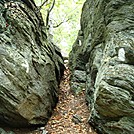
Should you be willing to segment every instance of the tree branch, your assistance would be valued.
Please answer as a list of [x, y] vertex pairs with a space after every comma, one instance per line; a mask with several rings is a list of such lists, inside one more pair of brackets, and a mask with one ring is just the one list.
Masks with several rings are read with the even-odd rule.
[[53, 0], [52, 6], [50, 7], [49, 12], [51, 12], [54, 7], [55, 3], [55, 0]]
[[53, 0], [52, 6], [51, 6], [47, 12], [46, 22], [46, 26], [48, 26], [50, 14], [52, 10], [53, 9], [55, 4], [55, 0]]
[[56, 28], [63, 24], [64, 22], [68, 22], [70, 19], [70, 18], [65, 21], [60, 22], [58, 25], [52, 27], [55, 28]]
[[38, 11], [42, 10], [41, 9], [45, 4], [48, 0], [44, 0], [44, 2], [38, 7]]

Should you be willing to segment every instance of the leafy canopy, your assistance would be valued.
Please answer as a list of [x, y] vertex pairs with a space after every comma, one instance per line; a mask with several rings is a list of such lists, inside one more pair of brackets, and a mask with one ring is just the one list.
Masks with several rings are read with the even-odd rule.
[[[50, 13], [49, 18], [49, 31], [53, 36], [53, 40], [55, 44], [61, 48], [63, 54], [68, 55], [68, 54], [70, 51], [74, 41], [75, 41], [78, 31], [80, 28], [80, 18], [82, 6], [85, 0], [55, 0], [55, 2], [54, 7]], [[41, 10], [44, 21], [46, 22], [47, 14], [53, 3], [53, 0], [46, 0], [47, 1], [43, 6]], [[39, 6], [40, 6], [45, 0], [35, 0], [36, 5]]]

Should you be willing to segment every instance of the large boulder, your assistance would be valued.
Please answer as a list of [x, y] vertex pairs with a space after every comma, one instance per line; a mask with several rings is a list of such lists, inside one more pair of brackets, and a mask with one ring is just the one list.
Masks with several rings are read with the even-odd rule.
[[[44, 125], [47, 121], [51, 115], [52, 111], [56, 104], [58, 100], [58, 86], [59, 82], [64, 70], [63, 60], [60, 52], [58, 48], [50, 41], [48, 39], [41, 15], [34, 3], [27, 0], [27, 4], [20, 1], [8, 3], [0, 2], [0, 123], [10, 125], [14, 127], [21, 127], [37, 125]], [[28, 1], [30, 3], [27, 5]]]
[[81, 29], [79, 33], [76, 41], [70, 54], [70, 66], [72, 73], [72, 77], [75, 76], [75, 71], [78, 70], [86, 71], [86, 93], [87, 99], [91, 113], [89, 119], [90, 124], [97, 129], [99, 133], [112, 134], [134, 134], [134, 18], [134, 1], [132, 0], [86, 0], [83, 9], [81, 19]]

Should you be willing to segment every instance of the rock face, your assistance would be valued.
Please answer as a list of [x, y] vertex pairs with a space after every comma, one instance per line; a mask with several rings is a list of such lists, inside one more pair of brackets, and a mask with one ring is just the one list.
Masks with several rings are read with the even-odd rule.
[[99, 133], [112, 134], [132, 134], [134, 131], [134, 18], [134, 1], [132, 0], [86, 0], [83, 9], [81, 19], [81, 29], [78, 34], [78, 37], [76, 41], [70, 54], [70, 68], [72, 72], [72, 82], [75, 78], [75, 74], [76, 70], [86, 72], [86, 91], [87, 99], [91, 113], [89, 120], [92, 126], [96, 128]]
[[39, 12], [37, 14], [37, 8], [34, 3], [31, 2], [31, 5], [26, 5], [25, 3], [21, 2], [8, 3], [8, 5], [4, 4], [2, 1], [0, 4], [0, 123], [10, 125], [16, 127], [22, 127], [34, 125], [41, 125], [46, 123], [48, 119], [51, 115], [52, 111], [56, 104], [58, 99], [58, 86], [59, 82], [64, 70], [63, 60], [59, 50], [52, 42], [48, 40], [42, 18]]

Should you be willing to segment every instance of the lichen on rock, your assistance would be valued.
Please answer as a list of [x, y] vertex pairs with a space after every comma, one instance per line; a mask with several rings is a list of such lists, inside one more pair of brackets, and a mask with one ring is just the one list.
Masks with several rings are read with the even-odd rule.
[[14, 127], [20, 127], [38, 125], [45, 125], [51, 115], [52, 111], [56, 104], [58, 100], [58, 85], [60, 81], [61, 76], [63, 75], [64, 67], [63, 61], [59, 49], [50, 41], [47, 38], [45, 27], [40, 12], [36, 12], [37, 8], [34, 3], [31, 3], [33, 7], [31, 10], [26, 4], [21, 1], [15, 1], [7, 5], [0, 2], [0, 106], [0, 123], [10, 125]]
[[[91, 113], [89, 118], [89, 122], [99, 133], [114, 134], [121, 134], [123, 133], [128, 134], [132, 134], [134, 131], [134, 65], [134, 20], [133, 22], [134, 14], [134, 4], [133, 0], [96, 0], [94, 1], [90, 0], [86, 0], [86, 1], [83, 7], [81, 19], [81, 32], [83, 37], [81, 41], [81, 47], [78, 42], [79, 41], [75, 42], [72, 50], [70, 54], [70, 67], [72, 71], [72, 76], [74, 76], [75, 70], [82, 70], [86, 72], [86, 91], [87, 99]], [[78, 33], [78, 40], [80, 35]]]

